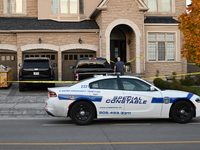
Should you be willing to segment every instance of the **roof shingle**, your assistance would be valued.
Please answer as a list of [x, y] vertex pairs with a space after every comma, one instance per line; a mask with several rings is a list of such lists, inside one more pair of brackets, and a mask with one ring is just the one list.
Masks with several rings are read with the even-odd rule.
[[147, 19], [144, 20], [144, 23], [156, 23], [171, 24], [178, 24], [179, 22], [171, 17], [161, 17], [153, 16], [149, 16], [145, 18]]
[[72, 30], [91, 29], [100, 29], [95, 21], [96, 20], [87, 20], [79, 22], [59, 22], [51, 20], [38, 20], [37, 18], [21, 17], [0, 17], [0, 30]]

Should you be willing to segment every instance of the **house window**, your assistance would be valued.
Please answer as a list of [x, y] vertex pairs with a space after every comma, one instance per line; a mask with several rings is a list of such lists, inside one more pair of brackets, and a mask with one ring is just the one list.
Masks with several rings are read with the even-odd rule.
[[148, 36], [148, 60], [151, 61], [175, 61], [175, 34], [173, 33], [149, 33]]
[[149, 8], [149, 12], [171, 12], [172, 10], [171, 5], [172, 7], [172, 0], [146, 0], [147, 2], [147, 4]]
[[53, 14], [84, 14], [84, 0], [52, 0], [52, 8]]
[[8, 13], [10, 14], [17, 13], [15, 14], [19, 13], [23, 13], [23, 4], [22, 0], [8, 0], [7, 3]]

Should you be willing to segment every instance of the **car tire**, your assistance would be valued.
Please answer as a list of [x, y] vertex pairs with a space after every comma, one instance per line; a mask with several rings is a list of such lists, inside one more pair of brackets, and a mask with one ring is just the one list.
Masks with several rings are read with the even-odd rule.
[[194, 109], [193, 105], [189, 102], [185, 101], [179, 101], [175, 103], [172, 107], [171, 112], [171, 116], [174, 121], [178, 123], [188, 123], [194, 116]]
[[74, 122], [78, 125], [86, 125], [90, 124], [93, 120], [95, 115], [95, 109], [93, 105], [87, 102], [83, 101], [79, 102], [78, 102], [73, 105], [70, 112], [70, 117], [73, 121]]
[[19, 83], [19, 91], [21, 92], [25, 91], [25, 87], [23, 86]]

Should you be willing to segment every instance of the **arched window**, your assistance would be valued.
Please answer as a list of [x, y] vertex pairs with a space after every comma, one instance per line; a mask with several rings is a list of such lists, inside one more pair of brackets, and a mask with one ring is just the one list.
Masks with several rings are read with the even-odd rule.
[[84, 14], [84, 0], [52, 0], [52, 13], [55, 14]]

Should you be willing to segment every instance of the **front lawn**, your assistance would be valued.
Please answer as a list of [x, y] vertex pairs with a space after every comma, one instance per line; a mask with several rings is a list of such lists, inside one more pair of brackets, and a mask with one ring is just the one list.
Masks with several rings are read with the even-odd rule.
[[199, 95], [200, 97], [200, 87], [188, 87], [192, 89], [192, 90], [196, 90], [198, 96]]

